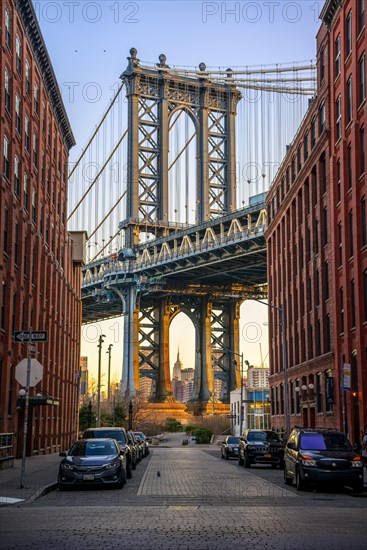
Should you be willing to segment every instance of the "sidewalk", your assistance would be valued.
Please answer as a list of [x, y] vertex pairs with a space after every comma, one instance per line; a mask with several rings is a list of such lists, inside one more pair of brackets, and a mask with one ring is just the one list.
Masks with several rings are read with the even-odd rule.
[[57, 482], [58, 467], [61, 460], [58, 453], [53, 454], [27, 457], [25, 463], [25, 488], [21, 489], [19, 488], [21, 476], [21, 469], [22, 463], [21, 459], [14, 460], [14, 467], [2, 470], [0, 470], [0, 505], [9, 504], [16, 504], [27, 501], [29, 502], [56, 488]]

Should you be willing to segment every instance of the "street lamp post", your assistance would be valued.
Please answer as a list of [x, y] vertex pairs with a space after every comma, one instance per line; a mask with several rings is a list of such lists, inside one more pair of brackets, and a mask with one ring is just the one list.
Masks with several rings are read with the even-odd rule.
[[111, 350], [113, 346], [113, 344], [109, 344], [107, 353], [108, 355], [108, 388], [107, 393], [108, 397], [108, 401], [109, 413], [110, 411], [111, 406], [110, 395], [110, 381], [111, 363]]
[[100, 408], [101, 392], [101, 357], [102, 343], [104, 342], [103, 338], [107, 337], [103, 334], [99, 336], [98, 344], [97, 346], [99, 350], [98, 355], [98, 376], [97, 397], [97, 413], [96, 426], [99, 427], [101, 426], [101, 412]]

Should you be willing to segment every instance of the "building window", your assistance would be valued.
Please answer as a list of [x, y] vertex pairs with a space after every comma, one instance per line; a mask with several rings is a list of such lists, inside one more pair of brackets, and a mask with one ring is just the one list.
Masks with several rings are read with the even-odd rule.
[[10, 90], [10, 78], [7, 69], [5, 69], [5, 80], [4, 78], [5, 84], [5, 107], [9, 114], [10, 114], [11, 101]]
[[348, 189], [351, 189], [352, 187], [352, 150], [351, 143], [348, 144], [347, 153], [347, 160], [348, 180]]
[[339, 252], [338, 254], [339, 264], [337, 265], [341, 266], [342, 264], [342, 227], [341, 222], [339, 222], [338, 227], [338, 248]]
[[9, 12], [7, 8], [5, 8], [5, 42], [8, 48], [11, 49], [11, 21]]
[[317, 413], [321, 413], [323, 412], [323, 408], [322, 383], [322, 375], [321, 373], [317, 373], [316, 378], [316, 389], [317, 409]]
[[361, 216], [362, 232], [361, 237], [362, 247], [366, 245], [367, 243], [367, 229], [366, 208], [366, 203], [365, 198], [364, 196], [361, 200]]
[[315, 334], [316, 340], [316, 356], [320, 356], [321, 354], [321, 324], [319, 318], [316, 323], [316, 336]]
[[363, 280], [364, 298], [364, 321], [367, 321], [367, 271], [366, 269], [363, 273]]
[[34, 85], [34, 110], [37, 115], [39, 114], [39, 88], [36, 82]]
[[338, 159], [336, 168], [337, 167], [336, 171], [337, 175], [337, 199], [339, 203], [341, 200], [341, 172], [340, 159]]
[[328, 372], [325, 372], [325, 386], [326, 408], [326, 412], [332, 412], [333, 408], [334, 398], [334, 385], [333, 381], [334, 381], [330, 371], [326, 371]]
[[318, 254], [319, 252], [319, 222], [317, 218], [315, 220], [315, 241], [314, 239], [315, 245], [315, 254]]
[[314, 117], [311, 122], [311, 149], [314, 148], [314, 147], [316, 143], [316, 117]]
[[28, 174], [26, 173], [24, 173], [23, 184], [23, 188], [24, 198], [23, 196], [24, 202], [24, 206], [27, 211], [28, 209], [29, 203], [28, 184]]
[[349, 55], [352, 49], [352, 11], [349, 11], [346, 21], [346, 27], [345, 34], [346, 32], [345, 41], [346, 57]]
[[358, 33], [361, 32], [364, 27], [365, 23], [365, 0], [358, 0]]
[[297, 151], [297, 171], [299, 172], [301, 170], [302, 164], [302, 144], [299, 144]]
[[289, 390], [290, 396], [290, 414], [294, 414], [295, 410], [294, 391], [294, 382], [292, 381], [291, 380], [289, 386], [290, 392]]
[[5, 330], [5, 319], [6, 305], [6, 301], [7, 291], [6, 284], [3, 280], [2, 282], [2, 293], [1, 312], [1, 329], [4, 330]]
[[319, 119], [319, 134], [320, 136], [325, 129], [325, 122], [326, 118], [325, 111], [325, 102], [323, 101], [320, 106], [319, 109], [318, 115]]
[[316, 270], [315, 275], [315, 305], [318, 306], [319, 306], [320, 302], [320, 291], [319, 276], [319, 272], [320, 271]]
[[360, 58], [358, 64], [358, 101], [359, 105], [365, 100], [366, 96], [366, 92], [365, 71], [365, 53], [363, 53], [363, 54]]
[[16, 94], [15, 99], [15, 126], [18, 133], [19, 135], [21, 132], [21, 102], [20, 98], [18, 94]]
[[33, 162], [36, 168], [37, 166], [38, 168], [38, 138], [36, 134], [34, 132], [33, 137]]
[[19, 38], [17, 34], [16, 39], [16, 69], [19, 74], [21, 74], [22, 65], [21, 60], [21, 43]]
[[335, 130], [336, 134], [336, 141], [340, 140], [341, 134], [341, 96], [339, 95], [336, 101], [335, 114], [336, 112], [336, 126]]
[[351, 282], [350, 290], [351, 288], [351, 326], [354, 327], [356, 326], [356, 320], [355, 293], [355, 284], [353, 279]]
[[287, 192], [289, 191], [290, 187], [290, 175], [289, 166], [286, 171], [286, 188]]
[[352, 105], [352, 77], [350, 76], [346, 84], [346, 88], [347, 106], [346, 112], [347, 118], [347, 123], [349, 123], [352, 119], [353, 112]]
[[323, 82], [325, 74], [325, 54], [324, 47], [322, 47], [320, 51], [319, 64], [320, 83], [320, 84]]
[[353, 214], [352, 209], [349, 213], [348, 220], [349, 218], [349, 256], [352, 257], [354, 253], [353, 233]]
[[28, 96], [30, 96], [31, 90], [31, 74], [30, 65], [28, 61], [26, 59], [25, 66], [25, 70], [26, 88], [26, 92]]
[[296, 176], [296, 161], [295, 156], [292, 157], [291, 166], [291, 179], [292, 183], [294, 183]]
[[325, 262], [324, 265], [324, 290], [325, 300], [329, 299], [329, 277], [328, 262]]
[[19, 166], [19, 160], [17, 156], [15, 156], [14, 159], [14, 191], [15, 193], [19, 198], [20, 194], [20, 185]]
[[296, 414], [300, 414], [300, 389], [299, 380], [296, 380], [295, 388], [296, 398], [296, 404], [295, 402], [296, 408]]
[[330, 320], [330, 314], [326, 315], [325, 324], [325, 344], [324, 349], [325, 353], [326, 353], [330, 352], [331, 348], [331, 339]]
[[14, 252], [14, 262], [17, 266], [18, 264], [19, 244], [19, 225], [16, 221], [15, 226], [15, 233]]
[[344, 332], [344, 298], [343, 287], [341, 287], [339, 291], [340, 309], [340, 333], [343, 334]]
[[30, 145], [29, 126], [29, 120], [27, 116], [25, 116], [24, 125], [25, 144], [25, 148], [28, 153], [29, 153], [30, 149]]
[[360, 155], [360, 167], [359, 165], [360, 171], [360, 177], [365, 171], [365, 141], [364, 130], [364, 126], [360, 128], [359, 135]]
[[323, 237], [323, 246], [325, 246], [328, 242], [328, 215], [326, 206], [323, 210], [323, 229], [322, 233]]
[[37, 198], [36, 190], [34, 189], [32, 189], [32, 220], [35, 224], [37, 220], [36, 213], [36, 208]]
[[324, 152], [320, 158], [320, 173], [321, 187], [322, 193], [325, 193], [327, 189], [327, 182], [326, 167], [326, 163], [325, 154]]
[[339, 34], [337, 38], [335, 41], [335, 77], [337, 77], [340, 73], [341, 64], [340, 55], [340, 36]]
[[312, 359], [314, 355], [313, 340], [313, 329], [311, 325], [309, 328], [309, 359]]
[[304, 161], [306, 161], [308, 157], [308, 140], [309, 136], [307, 131], [304, 136], [303, 142], [304, 156]]
[[9, 213], [8, 208], [5, 208], [4, 211], [4, 229], [3, 233], [4, 243], [3, 247], [4, 246], [3, 250], [5, 254], [8, 254], [8, 231], [9, 217]]
[[3, 158], [4, 156], [4, 175], [9, 181], [10, 173], [10, 167], [9, 158], [10, 154], [9, 147], [9, 142], [8, 138], [4, 134]]

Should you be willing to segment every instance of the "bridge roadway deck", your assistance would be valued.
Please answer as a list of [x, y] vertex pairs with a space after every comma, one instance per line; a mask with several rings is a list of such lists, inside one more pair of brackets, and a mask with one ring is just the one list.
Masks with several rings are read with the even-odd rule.
[[310, 492], [298, 493], [294, 487], [284, 487], [281, 471], [263, 467], [247, 470], [238, 466], [236, 461], [221, 461], [219, 446], [183, 446], [170, 442], [170, 435], [168, 442], [152, 450], [150, 457], [142, 462], [122, 490], [78, 490], [62, 493], [55, 491], [30, 504], [14, 507], [2, 508], [2, 534], [0, 548], [31, 549], [51, 547], [56, 550], [88, 548], [92, 550], [109, 549], [145, 548], [151, 550], [189, 549], [216, 550], [234, 548], [289, 549], [342, 550], [349, 549], [358, 550], [366, 547], [367, 533], [366, 511], [367, 505], [367, 493], [360, 497], [354, 497], [346, 491]]

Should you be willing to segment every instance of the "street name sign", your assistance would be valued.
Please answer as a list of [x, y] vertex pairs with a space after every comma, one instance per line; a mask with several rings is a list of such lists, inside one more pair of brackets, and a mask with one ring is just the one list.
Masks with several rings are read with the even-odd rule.
[[48, 333], [47, 329], [42, 331], [32, 331], [30, 339], [30, 331], [15, 331], [14, 334], [14, 338], [15, 342], [29, 342], [30, 340], [33, 342], [47, 342], [48, 338]]

